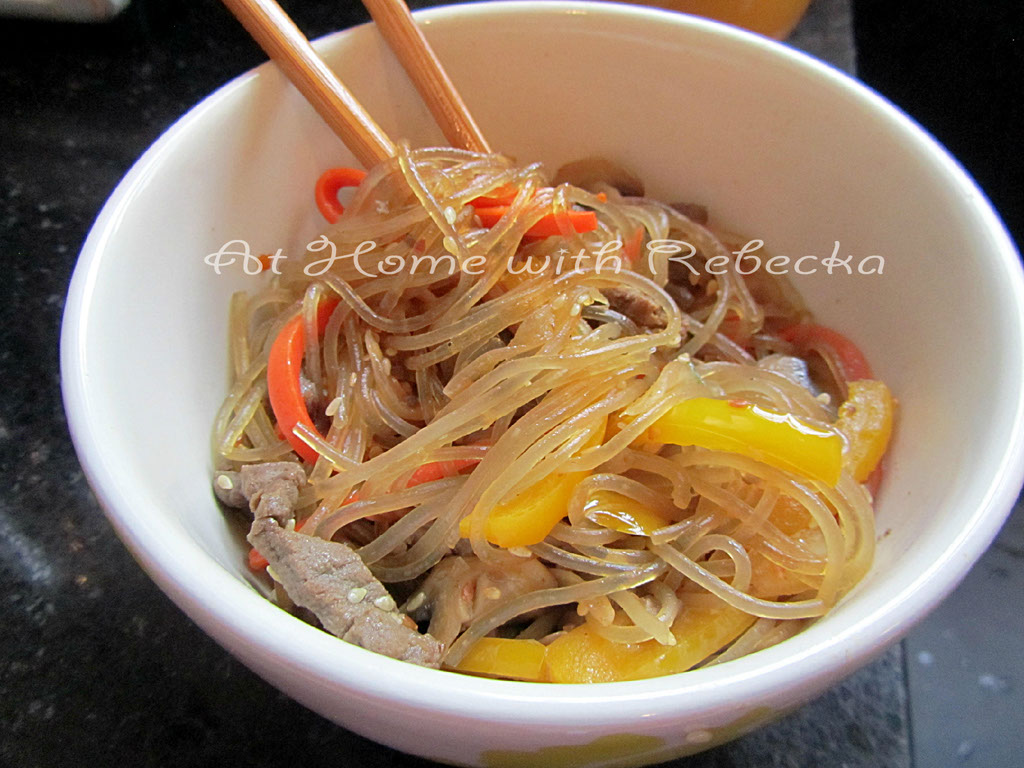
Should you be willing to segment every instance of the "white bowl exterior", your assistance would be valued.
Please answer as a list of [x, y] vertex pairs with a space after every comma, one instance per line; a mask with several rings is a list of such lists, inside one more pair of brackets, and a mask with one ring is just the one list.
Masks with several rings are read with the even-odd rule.
[[[829, 256], [838, 240], [841, 254], [884, 256], [884, 274], [793, 276], [821, 320], [853, 335], [900, 399], [900, 420], [877, 513], [880, 533], [876, 565], [857, 589], [824, 619], [780, 646], [717, 668], [635, 683], [553, 687], [485, 680], [420, 669], [340, 642], [278, 610], [255, 590], [244, 566], [242, 541], [217, 509], [210, 492], [209, 429], [226, 387], [227, 300], [231, 292], [260, 284], [233, 268], [218, 276], [202, 259], [230, 239], [244, 238], [257, 254], [282, 249], [297, 256], [318, 229], [311, 191], [320, 170], [353, 159], [275, 69], [266, 65], [226, 86], [189, 113], [148, 151], [109, 199], [83, 250], [66, 307], [62, 352], [65, 398], [73, 435], [87, 475], [119, 533], [159, 585], [202, 627], [256, 671], [300, 701], [350, 729], [397, 748], [448, 762], [498, 765], [500, 752], [589, 743], [609, 733], [632, 734], [619, 745], [639, 763], [704, 748], [812, 697], [885, 648], [951, 590], [991, 540], [1015, 499], [1024, 466], [1024, 291], [1015, 249], [983, 197], [956, 164], [909, 120], [855, 82], [780, 45], [709, 22], [630, 7], [545, 3], [467, 5], [420, 13], [427, 33], [493, 145], [521, 158], [556, 165], [584, 154], [604, 154], [638, 170], [654, 197], [705, 202], [719, 224], [767, 242], [776, 254]], [[319, 48], [388, 132], [419, 145], [441, 143], [441, 136], [374, 30], [364, 26], [323, 40]]]

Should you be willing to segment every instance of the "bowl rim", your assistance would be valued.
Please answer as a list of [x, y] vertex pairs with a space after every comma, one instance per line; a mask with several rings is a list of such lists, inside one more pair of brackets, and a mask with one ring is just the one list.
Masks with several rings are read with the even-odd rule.
[[[226, 97], [274, 65], [266, 63], [239, 76], [210, 94], [175, 122], [135, 163], [105, 203], [84, 244], [72, 279], [63, 317], [60, 354], [62, 390], [71, 436], [87, 478], [115, 530], [153, 580], [201, 627], [251, 666], [400, 703], [414, 708], [478, 719], [505, 719], [547, 725], [622, 723], [656, 714], [670, 716], [727, 708], [752, 709], [770, 697], [815, 685], [822, 688], [852, 672], [899, 638], [955, 588], [994, 538], [1010, 511], [1024, 479], [1024, 380], [1018, 381], [1013, 427], [1004, 453], [968, 523], [931, 567], [887, 599], [874, 613], [794, 654], [792, 645], [778, 646], [715, 668], [638, 681], [556, 686], [478, 678], [416, 667], [351, 646], [284, 613], [207, 556], [183, 529], [157, 517], [148, 519], [133, 512], [135, 502], [104, 445], [91, 400], [87, 343], [92, 295], [101, 273], [102, 255], [137, 193], [189, 129]], [[1024, 278], [1016, 248], [984, 194], [958, 162], [921, 126], [873, 90], [826, 64], [775, 41], [719, 23], [660, 10], [613, 3], [498, 0], [490, 3], [435, 7], [415, 14], [426, 25], [458, 24], [461, 18], [511, 19], [520, 15], [591, 15], [603, 23], [698, 29], [731, 45], [744, 46], [777, 63], [817, 76], [824, 87], [845, 90], [882, 122], [909, 135], [983, 223], [997, 246], [991, 263], [1006, 275], [1016, 307], [1017, 337], [1024, 340]], [[320, 37], [317, 46], [342, 45], [367, 24]]]

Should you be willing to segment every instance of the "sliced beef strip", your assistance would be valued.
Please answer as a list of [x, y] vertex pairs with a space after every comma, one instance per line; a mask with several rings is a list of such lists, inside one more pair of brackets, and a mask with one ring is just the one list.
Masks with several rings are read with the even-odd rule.
[[430, 619], [430, 633], [441, 640], [451, 642], [464, 628], [496, 606], [534, 591], [557, 586], [557, 580], [537, 558], [515, 558], [507, 563], [489, 565], [472, 555], [447, 557], [435, 566], [416, 594], [411, 597], [408, 606], [417, 606], [410, 612], [419, 620]]
[[213, 487], [216, 497], [226, 506], [239, 509], [248, 507], [248, 499], [242, 492], [239, 472], [233, 471], [220, 471], [215, 474], [214, 478]]
[[340, 542], [331, 542], [281, 527], [275, 518], [258, 510], [248, 540], [269, 562], [274, 576], [296, 604], [312, 611], [327, 631], [359, 646], [391, 657], [429, 667], [439, 668], [443, 648], [432, 636], [420, 634], [415, 627], [406, 624], [407, 617], [397, 610], [394, 600], [350, 547]]
[[236, 473], [220, 472], [214, 482], [219, 497], [228, 504], [246, 499], [255, 517], [247, 540], [268, 560], [272, 574], [295, 604], [312, 612], [328, 632], [368, 650], [428, 667], [439, 668], [443, 647], [433, 637], [419, 633], [410, 619], [398, 610], [392, 597], [349, 546], [340, 542], [332, 542], [294, 531], [291, 527], [299, 491], [306, 483], [305, 473], [299, 465], [290, 461], [246, 466]]
[[625, 197], [642, 197], [645, 193], [644, 183], [636, 174], [620, 165], [600, 156], [591, 156], [565, 164], [558, 169], [553, 184], [569, 183], [592, 192], [602, 192], [605, 185], [613, 188]]
[[240, 471], [222, 471], [217, 473], [214, 479], [215, 494], [227, 506], [241, 508], [249, 506], [254, 513], [258, 505], [263, 501], [268, 512], [283, 524], [293, 516], [299, 489], [306, 484], [306, 476], [301, 466], [293, 462], [271, 462], [243, 466]]
[[682, 202], [670, 203], [670, 207], [674, 209], [694, 222], [701, 225], [706, 225], [708, 221], [708, 211], [706, 207], [696, 203]]
[[611, 309], [631, 319], [636, 325], [642, 329], [655, 331], [664, 329], [667, 325], [667, 318], [663, 310], [640, 291], [628, 286], [602, 287], [601, 292], [608, 301]]

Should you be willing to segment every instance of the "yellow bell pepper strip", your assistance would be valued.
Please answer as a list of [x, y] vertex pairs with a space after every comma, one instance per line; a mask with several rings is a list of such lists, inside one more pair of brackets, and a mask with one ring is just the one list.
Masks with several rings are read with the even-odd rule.
[[866, 481], [879, 464], [887, 448], [891, 436], [895, 409], [895, 402], [889, 389], [883, 382], [875, 380], [859, 380], [848, 383], [849, 394], [847, 400], [840, 406], [836, 429], [846, 437], [848, 445], [843, 461], [857, 482], [862, 483]]
[[[485, 523], [485, 538], [492, 544], [505, 548], [531, 546], [544, 540], [553, 528], [567, 513], [568, 506], [575, 488], [590, 473], [584, 472], [556, 473], [549, 475], [511, 499], [498, 504], [488, 514]], [[582, 447], [581, 451], [600, 444], [604, 437], [604, 428], [602, 425]], [[470, 518], [466, 517], [460, 522], [459, 533], [464, 539], [470, 536]]]
[[672, 521], [653, 511], [634, 499], [612, 491], [595, 491], [584, 505], [584, 516], [598, 525], [626, 534], [650, 536], [653, 531], [670, 525]]
[[628, 674], [632, 667], [631, 663], [643, 644], [615, 644], [594, 632], [585, 623], [556, 638], [547, 648], [544, 666], [545, 680], [558, 683], [586, 683], [609, 682], [629, 679]]
[[804, 591], [814, 585], [814, 581], [804, 581], [796, 574], [772, 562], [757, 551], [751, 554], [752, 573], [750, 593], [754, 596], [768, 600], [776, 600], [779, 596], [794, 595]]
[[475, 643], [452, 669], [460, 672], [485, 675], [527, 681], [541, 681], [546, 650], [546, 646], [536, 640], [483, 637]]
[[[488, 515], [485, 525], [485, 537], [492, 544], [506, 548], [529, 546], [543, 541], [555, 525], [566, 515], [569, 502], [577, 484], [586, 477], [588, 473], [563, 473], [550, 475], [509, 501], [498, 504]], [[466, 517], [460, 522], [460, 535], [466, 538], [470, 536], [470, 518]]]
[[842, 466], [842, 439], [836, 431], [820, 428], [793, 416], [739, 400], [728, 401], [710, 398], [691, 398], [678, 403], [648, 429], [646, 438], [652, 442], [703, 447], [712, 450], [736, 453], [832, 486], [838, 482]]
[[769, 516], [769, 520], [785, 535], [792, 536], [816, 525], [812, 516], [805, 507], [791, 497], [783, 495], [778, 500]]
[[586, 624], [580, 626], [555, 639], [547, 648], [545, 659], [545, 677], [553, 683], [594, 683], [643, 679], [686, 671], [739, 636], [754, 622], [755, 618], [708, 594], [684, 595], [684, 604], [672, 627], [677, 644], [671, 646], [663, 645], [654, 640], [633, 644], [614, 643], [602, 637]]

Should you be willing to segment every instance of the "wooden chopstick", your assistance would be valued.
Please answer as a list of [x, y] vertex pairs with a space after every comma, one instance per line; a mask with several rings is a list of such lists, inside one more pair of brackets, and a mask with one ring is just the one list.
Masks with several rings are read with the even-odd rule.
[[403, 0], [363, 0], [364, 5], [424, 100], [446, 138], [453, 146], [474, 151], [491, 153], [489, 145]]
[[222, 0], [226, 5], [268, 55], [279, 65], [286, 75], [346, 145], [364, 167], [369, 168], [395, 154], [395, 146], [387, 135], [315, 52], [306, 38], [275, 0]]

